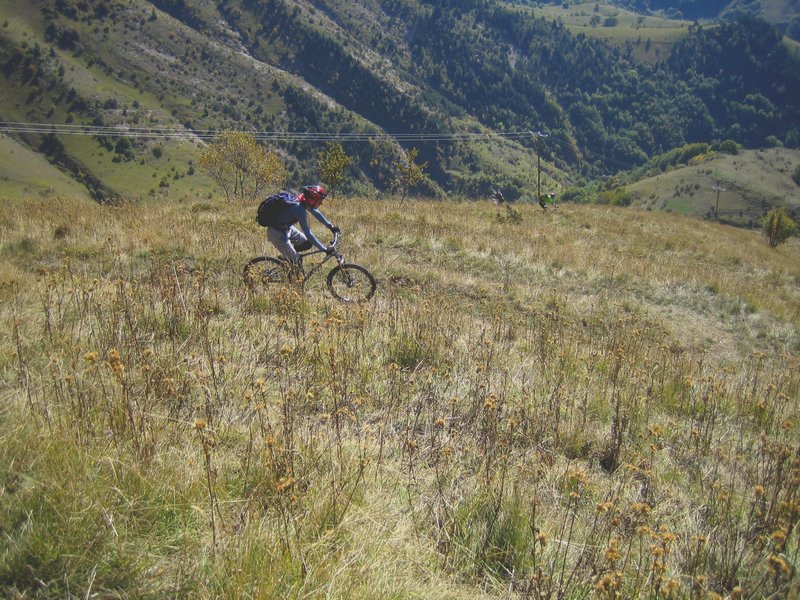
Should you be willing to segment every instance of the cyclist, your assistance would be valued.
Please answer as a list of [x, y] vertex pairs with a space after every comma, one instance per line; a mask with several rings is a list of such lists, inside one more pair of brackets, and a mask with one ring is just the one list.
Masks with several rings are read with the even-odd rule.
[[540, 194], [538, 202], [543, 210], [546, 210], [548, 206], [557, 206], [555, 200], [555, 194], [551, 193], [544, 194]]
[[505, 199], [501, 191], [498, 189], [493, 188], [491, 193], [489, 197], [496, 205], [500, 205], [504, 203]]
[[[310, 185], [302, 188], [301, 194], [296, 198], [296, 202], [290, 203], [275, 219], [275, 224], [267, 226], [267, 238], [280, 253], [292, 264], [301, 269], [299, 251], [310, 249], [312, 245], [329, 254], [333, 252], [333, 247], [327, 247], [320, 242], [309, 228], [307, 213], [310, 212], [317, 220], [335, 234], [340, 229], [328, 221], [319, 208], [323, 201], [327, 196], [327, 191], [321, 185]], [[294, 226], [300, 224], [300, 229]]]

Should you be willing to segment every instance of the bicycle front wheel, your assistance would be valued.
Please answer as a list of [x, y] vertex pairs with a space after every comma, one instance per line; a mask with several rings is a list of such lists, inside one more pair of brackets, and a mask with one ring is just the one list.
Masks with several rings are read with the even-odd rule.
[[261, 256], [252, 259], [245, 264], [243, 271], [243, 278], [247, 286], [254, 292], [262, 292], [266, 290], [268, 285], [280, 284], [288, 282], [289, 278], [289, 273], [286, 262], [273, 257], [265, 256]]
[[366, 269], [359, 265], [347, 263], [334, 267], [328, 275], [327, 280], [328, 289], [335, 298], [343, 302], [354, 303], [366, 302], [372, 298], [376, 290], [377, 283], [373, 275]]

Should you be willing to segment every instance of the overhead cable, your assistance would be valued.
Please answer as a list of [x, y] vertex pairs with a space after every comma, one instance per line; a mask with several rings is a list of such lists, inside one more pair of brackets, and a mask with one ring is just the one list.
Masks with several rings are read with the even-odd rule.
[[[574, 149], [574, 142], [545, 132], [532, 130], [501, 132], [496, 131], [478, 132], [393, 133], [385, 132], [311, 132], [289, 131], [257, 131], [241, 130], [261, 142], [364, 142], [392, 140], [402, 143], [466, 142], [496, 139], [513, 140], [537, 140], [546, 139], [567, 149]], [[168, 140], [210, 140], [220, 134], [222, 130], [202, 130], [174, 127], [133, 127], [126, 125], [61, 124], [0, 121], [0, 132], [24, 134], [55, 135], [71, 135], [101, 137], [120, 137]], [[630, 169], [636, 166], [633, 162], [623, 161], [585, 148], [580, 151], [585, 155], [590, 155], [610, 165], [614, 165], [622, 169]]]
[[[334, 141], [357, 142], [391, 139], [402, 142], [464, 141], [495, 138], [510, 139], [520, 139], [529, 138], [535, 135], [528, 131], [500, 132], [439, 132], [435, 133], [339, 132], [258, 131], [245, 131], [261, 141], [301, 141], [315, 142]], [[220, 130], [198, 130], [186, 128], [134, 127], [123, 125], [116, 126], [14, 122], [0, 122], [0, 131], [11, 133], [68, 135], [88, 135], [97, 137], [112, 136], [124, 136], [132, 138], [184, 139], [211, 139], [219, 134]]]

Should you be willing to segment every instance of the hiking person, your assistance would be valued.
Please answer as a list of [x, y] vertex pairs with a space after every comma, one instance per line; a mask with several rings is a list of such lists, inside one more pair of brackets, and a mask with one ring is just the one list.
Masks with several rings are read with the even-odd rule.
[[[328, 247], [322, 244], [312, 232], [308, 223], [307, 213], [311, 213], [317, 220], [335, 234], [340, 229], [328, 221], [319, 208], [323, 201], [327, 196], [327, 192], [321, 185], [310, 185], [302, 188], [302, 192], [291, 201], [287, 202], [280, 212], [275, 216], [267, 227], [267, 237], [270, 242], [290, 263], [301, 268], [298, 251], [310, 249], [312, 245], [327, 253], [333, 253], [333, 247]], [[300, 230], [294, 225], [300, 224]]]

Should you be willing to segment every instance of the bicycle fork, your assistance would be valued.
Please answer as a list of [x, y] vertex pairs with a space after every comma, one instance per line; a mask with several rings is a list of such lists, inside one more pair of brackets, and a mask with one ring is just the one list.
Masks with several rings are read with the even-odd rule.
[[342, 280], [349, 289], [353, 288], [355, 284], [354, 280], [349, 270], [345, 268], [345, 259], [343, 255], [337, 253], [335, 257], [339, 266], [339, 272]]

